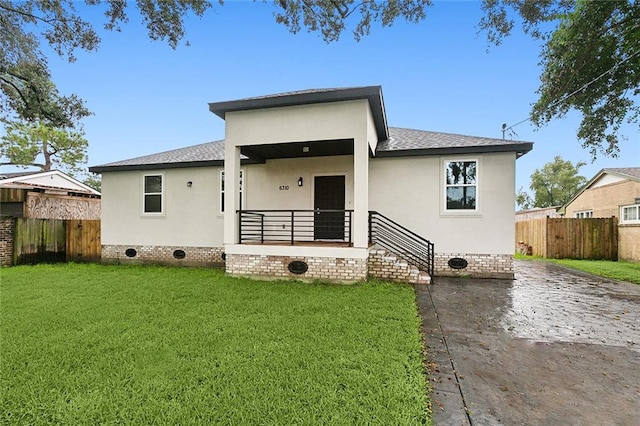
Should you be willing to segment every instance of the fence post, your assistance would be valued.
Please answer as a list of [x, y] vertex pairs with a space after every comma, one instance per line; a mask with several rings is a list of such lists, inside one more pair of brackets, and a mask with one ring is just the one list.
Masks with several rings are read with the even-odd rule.
[[14, 252], [15, 230], [17, 218], [13, 217], [8, 217], [0, 219], [0, 266], [12, 266], [14, 263]]

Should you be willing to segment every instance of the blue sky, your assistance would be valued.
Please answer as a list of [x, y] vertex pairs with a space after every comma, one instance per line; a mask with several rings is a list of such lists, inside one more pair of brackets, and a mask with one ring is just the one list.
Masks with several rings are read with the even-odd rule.
[[[327, 44], [316, 34], [303, 31], [295, 36], [275, 21], [271, 4], [247, 2], [229, 2], [210, 11], [202, 19], [189, 18], [186, 27], [189, 46], [182, 45], [173, 51], [165, 42], [150, 40], [135, 13], [120, 32], [103, 32], [98, 52], [79, 52], [77, 62], [70, 64], [51, 55], [49, 63], [54, 79], [62, 93], [77, 93], [95, 114], [84, 122], [89, 144], [89, 165], [96, 165], [224, 138], [224, 122], [208, 111], [207, 103], [310, 88], [382, 85], [389, 125], [393, 126], [500, 138], [502, 123], [513, 124], [527, 118], [531, 105], [536, 99], [540, 70], [538, 65], [540, 44], [518, 30], [500, 46], [487, 48], [486, 35], [476, 28], [482, 13], [477, 2], [436, 2], [427, 12], [427, 19], [418, 25], [399, 20], [390, 28], [372, 27], [372, 34], [357, 42], [346, 32], [339, 42]], [[572, 114], [537, 131], [528, 121], [515, 127], [516, 139], [535, 142], [534, 150], [517, 161], [517, 187], [528, 187], [530, 174], [558, 155], [575, 162], [586, 161], [581, 173], [590, 179], [600, 168], [640, 166], [640, 136], [637, 125], [625, 129], [628, 141], [621, 143], [619, 159], [601, 157], [594, 163], [575, 137], [580, 116]], [[97, 23], [102, 21], [93, 8]]]

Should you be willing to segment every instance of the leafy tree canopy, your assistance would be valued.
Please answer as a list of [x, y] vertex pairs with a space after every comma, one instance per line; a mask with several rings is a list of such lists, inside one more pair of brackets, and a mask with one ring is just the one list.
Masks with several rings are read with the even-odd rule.
[[[523, 30], [544, 42], [541, 57], [542, 74], [538, 100], [533, 106], [531, 117], [536, 125], [541, 126], [576, 109], [583, 117], [577, 135], [594, 158], [599, 154], [617, 156], [621, 127], [625, 121], [637, 123], [640, 110], [637, 100], [640, 90], [640, 2], [632, 0], [601, 1], [583, 0], [482, 0], [483, 14], [479, 27], [486, 33], [490, 43], [498, 44], [511, 33], [517, 20], [522, 22]], [[78, 9], [76, 0], [24, 0], [19, 2], [0, 0], [0, 86], [0, 116], [15, 113], [28, 120], [37, 117], [54, 125], [73, 122], [73, 114], [84, 106], [76, 95], [47, 98], [46, 93], [57, 93], [41, 89], [43, 82], [50, 80], [46, 59], [40, 49], [40, 40], [44, 40], [61, 56], [74, 62], [76, 49], [95, 50], [101, 42], [93, 23], [83, 17], [89, 7], [100, 7], [104, 14], [103, 27], [108, 30], [117, 30], [128, 21], [126, 0], [85, 0], [85, 5]], [[295, 33], [303, 29], [318, 32], [325, 41], [334, 42], [349, 29], [357, 40], [368, 34], [374, 22], [390, 27], [399, 17], [410, 22], [419, 22], [426, 18], [426, 8], [432, 4], [432, 0], [393, 0], [382, 2], [347, 0], [273, 0], [275, 20]], [[137, 0], [136, 4], [151, 39], [166, 40], [174, 49], [185, 36], [184, 20], [187, 15], [203, 16], [215, 3], [207, 0]]]
[[98, 191], [99, 192], [101, 192], [101, 174], [91, 173], [87, 175], [83, 181], [84, 184]]
[[490, 41], [498, 45], [514, 29], [514, 16], [521, 16], [524, 31], [545, 42], [540, 56], [542, 71], [541, 84], [538, 90], [539, 98], [533, 106], [531, 113], [532, 120], [538, 127], [564, 116], [571, 110], [577, 110], [582, 116], [577, 135], [584, 148], [588, 149], [593, 159], [599, 154], [616, 157], [619, 151], [620, 129], [625, 122], [637, 124], [640, 111], [638, 96], [640, 92], [640, 2], [629, 0], [623, 1], [557, 0], [483, 0], [484, 16], [479, 27], [486, 31]]
[[44, 171], [59, 169], [64, 171], [71, 175], [78, 173], [86, 163], [88, 143], [81, 131], [68, 128], [53, 127], [40, 122], [13, 121], [6, 126], [6, 133], [0, 140], [0, 156], [4, 161], [0, 165], [12, 165], [22, 167], [36, 167]]
[[521, 188], [516, 195], [516, 202], [522, 209], [551, 207], [564, 205], [586, 182], [586, 177], [579, 175], [579, 169], [586, 164], [580, 161], [574, 165], [569, 161], [564, 161], [560, 156], [556, 156], [553, 161], [545, 164], [541, 169], [537, 169], [532, 173], [531, 178], [530, 188], [533, 193], [533, 198]]

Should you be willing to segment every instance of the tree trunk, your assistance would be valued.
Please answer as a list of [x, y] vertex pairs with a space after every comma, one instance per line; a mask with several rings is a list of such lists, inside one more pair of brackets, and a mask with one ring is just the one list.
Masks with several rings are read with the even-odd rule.
[[50, 171], [51, 169], [51, 154], [48, 150], [48, 144], [46, 140], [42, 141], [42, 150], [44, 158], [44, 165], [42, 166], [42, 170], [45, 171]]

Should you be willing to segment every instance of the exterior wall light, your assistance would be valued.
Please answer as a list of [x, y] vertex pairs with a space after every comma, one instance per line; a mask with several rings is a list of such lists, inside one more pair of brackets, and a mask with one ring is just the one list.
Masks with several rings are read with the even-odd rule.
[[298, 186], [301, 187], [303, 186], [303, 177], [299, 177], [298, 181], [297, 182]]

